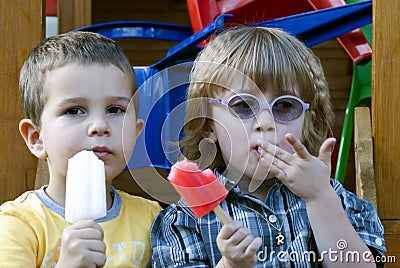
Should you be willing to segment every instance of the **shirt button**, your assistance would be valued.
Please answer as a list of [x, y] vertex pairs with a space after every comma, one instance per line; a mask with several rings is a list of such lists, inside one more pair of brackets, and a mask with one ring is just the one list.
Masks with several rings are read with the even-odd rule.
[[269, 222], [274, 223], [277, 221], [277, 217], [274, 215], [270, 215], [268, 218]]
[[378, 246], [382, 246], [383, 242], [382, 241], [380, 238], [376, 238], [375, 241], [375, 242]]

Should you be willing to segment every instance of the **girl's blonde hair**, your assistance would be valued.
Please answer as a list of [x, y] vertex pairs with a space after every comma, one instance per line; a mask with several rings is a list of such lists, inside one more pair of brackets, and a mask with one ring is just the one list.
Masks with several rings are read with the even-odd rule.
[[[310, 103], [310, 109], [306, 112], [303, 130], [304, 144], [311, 154], [318, 155], [319, 149], [333, 123], [334, 117], [330, 100], [329, 89], [319, 59], [301, 41], [282, 30], [272, 28], [239, 26], [235, 28], [230, 28], [221, 33], [208, 43], [206, 47], [200, 52], [195, 61], [190, 76], [190, 83], [187, 95], [187, 109], [184, 130], [184, 138], [181, 144], [184, 149], [183, 153], [186, 158], [193, 160], [198, 160], [201, 156], [199, 144], [204, 138], [204, 134], [210, 127], [210, 106], [205, 98], [213, 98], [227, 88], [223, 86], [229, 84], [225, 79], [233, 79], [238, 72], [249, 79], [263, 92], [271, 90], [276, 94], [282, 95], [287, 94], [296, 95], [305, 102]], [[217, 144], [217, 154], [210, 166], [212, 168], [219, 166], [226, 167]]]

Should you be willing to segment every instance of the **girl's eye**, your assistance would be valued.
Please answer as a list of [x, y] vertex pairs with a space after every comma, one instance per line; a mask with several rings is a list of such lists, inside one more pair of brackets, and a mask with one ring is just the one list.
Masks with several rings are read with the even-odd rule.
[[108, 113], [112, 113], [114, 114], [119, 113], [123, 113], [124, 111], [121, 107], [115, 106], [110, 107], [108, 109]]
[[79, 115], [84, 113], [84, 112], [81, 108], [75, 107], [71, 107], [73, 108], [69, 108], [65, 113], [65, 114], [70, 115]]

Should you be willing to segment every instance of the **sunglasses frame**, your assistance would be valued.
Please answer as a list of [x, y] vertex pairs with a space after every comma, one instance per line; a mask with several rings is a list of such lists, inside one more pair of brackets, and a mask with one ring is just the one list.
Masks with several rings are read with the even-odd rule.
[[[299, 98], [295, 96], [291, 95], [283, 95], [278, 97], [271, 101], [271, 103], [264, 104], [260, 103], [260, 102], [257, 97], [251, 94], [245, 93], [239, 93], [225, 99], [210, 99], [207, 101], [211, 104], [222, 104], [226, 106], [230, 113], [236, 117], [241, 119], [242, 120], [250, 119], [255, 117], [262, 111], [266, 109], [270, 111], [276, 121], [284, 123], [287, 123], [295, 120], [302, 116], [305, 112], [307, 110], [310, 108], [310, 104], [304, 102]], [[278, 101], [285, 98], [292, 99], [293, 99], [299, 102], [302, 106], [302, 112], [295, 118], [291, 120], [287, 121], [276, 118], [273, 113], [272, 110], [273, 105]], [[251, 117], [246, 117], [242, 118], [237, 114], [232, 111], [229, 106], [230, 101], [237, 96], [243, 97], [249, 97], [255, 100], [255, 103], [258, 103], [258, 110], [255, 111]]]

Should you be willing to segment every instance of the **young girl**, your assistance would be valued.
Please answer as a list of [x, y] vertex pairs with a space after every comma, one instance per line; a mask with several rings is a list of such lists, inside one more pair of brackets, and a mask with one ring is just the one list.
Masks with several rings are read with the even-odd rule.
[[[374, 258], [384, 255], [385, 249], [382, 225], [373, 206], [344, 189], [338, 181], [329, 178], [331, 169], [331, 156], [335, 138], [325, 138], [333, 122], [333, 115], [328, 88], [319, 59], [297, 39], [281, 30], [251, 27], [238, 27], [221, 33], [203, 49], [193, 66], [188, 94], [184, 147], [185, 157], [198, 163], [204, 168], [208, 165], [231, 192], [220, 205], [234, 220], [222, 226], [213, 212], [197, 219], [182, 200], [161, 212], [154, 222], [151, 233], [154, 267], [283, 267], [314, 267], [318, 266], [365, 267], [375, 267]], [[199, 144], [214, 145], [216, 150], [199, 150]]]

